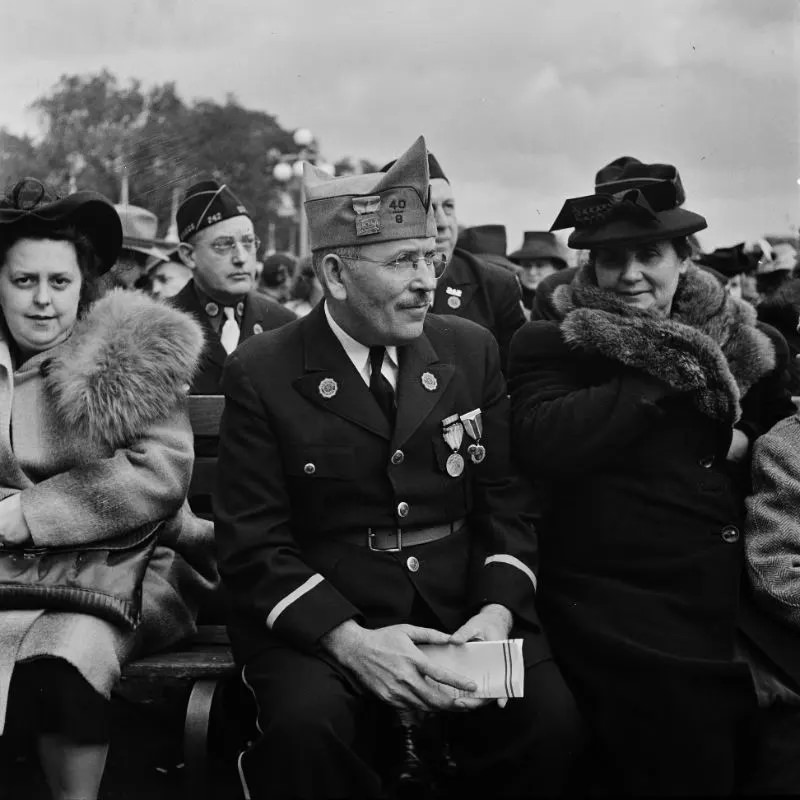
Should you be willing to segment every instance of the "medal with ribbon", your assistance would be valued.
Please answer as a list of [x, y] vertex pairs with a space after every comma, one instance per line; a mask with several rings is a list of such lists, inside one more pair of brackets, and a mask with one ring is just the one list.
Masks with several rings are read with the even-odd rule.
[[447, 473], [452, 477], [459, 477], [463, 472], [465, 464], [464, 459], [458, 451], [463, 440], [464, 428], [459, 419], [459, 415], [455, 414], [442, 420], [443, 438], [447, 445], [451, 448], [452, 452], [448, 458], [445, 465]]
[[478, 464], [482, 462], [486, 455], [486, 450], [481, 441], [483, 431], [482, 422], [482, 413], [480, 407], [459, 416], [467, 435], [474, 440], [468, 447], [467, 451], [473, 463]]

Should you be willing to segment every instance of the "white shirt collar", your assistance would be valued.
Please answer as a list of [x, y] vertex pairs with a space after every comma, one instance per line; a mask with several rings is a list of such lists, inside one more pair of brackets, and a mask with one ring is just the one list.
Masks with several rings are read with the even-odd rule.
[[[324, 312], [328, 323], [332, 331], [340, 343], [359, 374], [368, 386], [370, 381], [369, 352], [369, 347], [357, 341], [345, 331], [341, 327], [333, 318], [326, 303], [324, 303]], [[382, 371], [394, 388], [396, 388], [399, 365], [396, 346], [386, 346], [386, 352], [387, 356], [384, 360]], [[387, 360], [389, 368], [387, 371]]]

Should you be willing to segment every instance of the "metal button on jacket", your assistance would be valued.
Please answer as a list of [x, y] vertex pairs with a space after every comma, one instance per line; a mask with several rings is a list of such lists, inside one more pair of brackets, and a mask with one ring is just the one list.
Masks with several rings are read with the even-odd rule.
[[398, 504], [397, 509], [397, 515], [402, 518], [406, 517], [409, 512], [409, 504], [404, 501]]
[[402, 450], [396, 450], [391, 457], [391, 462], [393, 465], [397, 465], [401, 464], [404, 460], [404, 454]]
[[409, 556], [406, 561], [406, 565], [409, 571], [415, 573], [419, 570], [420, 566], [419, 560], [413, 556]]
[[709, 469], [713, 466], [714, 460], [713, 456], [704, 456], [699, 459], [698, 463], [701, 467], [705, 469]]
[[313, 475], [316, 470], [315, 464], [309, 462], [304, 465], [304, 470], [305, 474], [309, 475]]
[[730, 525], [724, 527], [721, 532], [721, 538], [727, 543], [734, 543], [738, 541], [740, 537], [739, 531], [737, 527]]

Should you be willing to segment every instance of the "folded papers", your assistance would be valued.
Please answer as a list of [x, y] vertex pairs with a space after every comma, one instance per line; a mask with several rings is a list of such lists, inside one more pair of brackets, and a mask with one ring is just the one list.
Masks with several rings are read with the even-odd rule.
[[418, 645], [419, 649], [435, 664], [474, 681], [477, 685], [477, 691], [472, 693], [429, 679], [443, 692], [454, 697], [503, 698], [523, 697], [524, 691], [524, 669], [521, 639], [493, 641], [473, 641], [460, 645]]

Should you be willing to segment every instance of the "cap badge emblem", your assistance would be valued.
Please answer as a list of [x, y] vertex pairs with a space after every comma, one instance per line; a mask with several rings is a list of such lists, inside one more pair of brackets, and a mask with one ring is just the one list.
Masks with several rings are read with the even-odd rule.
[[381, 202], [381, 196], [356, 197], [352, 198], [352, 206], [356, 216], [355, 220], [356, 236], [362, 236], [371, 235], [380, 233], [381, 229], [381, 223], [378, 212]]
[[431, 392], [435, 391], [438, 387], [438, 382], [436, 378], [432, 373], [428, 372], [424, 372], [421, 376], [421, 382], [424, 388]]
[[318, 387], [319, 392], [323, 399], [331, 399], [338, 393], [338, 385], [334, 379], [330, 378], [324, 378], [320, 383]]

